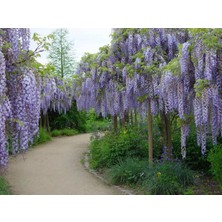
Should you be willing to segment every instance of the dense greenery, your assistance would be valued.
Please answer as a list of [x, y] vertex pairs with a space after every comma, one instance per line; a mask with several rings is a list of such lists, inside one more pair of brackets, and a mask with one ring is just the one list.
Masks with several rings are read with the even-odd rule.
[[52, 111], [48, 112], [49, 123], [49, 127], [51, 131], [55, 130], [68, 129], [66, 128], [74, 129], [79, 132], [85, 132], [86, 130], [86, 116], [85, 112], [79, 112], [76, 107], [76, 103], [74, 101], [71, 108], [71, 109], [66, 112], [68, 113], [60, 113]]
[[71, 136], [75, 135], [79, 133], [78, 131], [74, 129], [65, 128], [60, 130], [55, 130], [51, 131], [51, 135], [52, 137], [65, 136]]
[[143, 186], [148, 194], [166, 195], [171, 194], [183, 194], [187, 187], [193, 185], [194, 181], [194, 175], [192, 171], [180, 162], [168, 161], [164, 161], [159, 163], [154, 164], [154, 167], [150, 170], [148, 172], [147, 177], [144, 181]]
[[[152, 168], [149, 167], [147, 159], [148, 154], [147, 149], [147, 140], [146, 135], [147, 131], [146, 126], [142, 125], [136, 126], [138, 127], [127, 125], [129, 126], [120, 128], [117, 132], [113, 131], [109, 131], [99, 135], [97, 133], [92, 137], [90, 147], [90, 166], [98, 171], [103, 173], [108, 182], [112, 184], [123, 185], [128, 185], [139, 190], [144, 193], [149, 194], [181, 194], [192, 193], [193, 186], [195, 181], [195, 177], [199, 178], [199, 175], [208, 175], [212, 172], [220, 182], [221, 174], [221, 147], [213, 148], [211, 142], [207, 143], [208, 149], [211, 150], [208, 159], [207, 155], [201, 156], [200, 151], [195, 142], [196, 136], [195, 131], [191, 131], [187, 140], [188, 147], [190, 148], [186, 160], [182, 160], [179, 147], [180, 143], [180, 136], [177, 129], [175, 128], [172, 133], [173, 141], [173, 150], [174, 158], [168, 161], [164, 158], [164, 150], [161, 144], [161, 136], [160, 129], [156, 128], [154, 136], [155, 145], [154, 154], [155, 160]], [[211, 172], [210, 169], [210, 163], [211, 161]], [[210, 162], [208, 161], [210, 157]]]
[[127, 158], [127, 159], [113, 166], [107, 170], [106, 169], [105, 175], [105, 179], [106, 177], [107, 181], [113, 184], [120, 185], [125, 185], [123, 184], [131, 185], [131, 186], [142, 182], [145, 178], [148, 170], [148, 165], [146, 160], [142, 160], [137, 158]]
[[147, 143], [146, 136], [139, 128], [135, 127], [130, 127], [119, 129], [118, 133], [110, 131], [106, 132], [106, 133], [102, 138], [95, 136], [93, 137], [91, 142], [90, 157], [90, 164], [92, 168], [96, 169], [100, 168], [109, 167], [119, 163], [123, 161], [129, 157], [146, 158], [148, 156], [147, 149]]
[[34, 140], [34, 145], [36, 145], [47, 142], [47, 141], [51, 141], [51, 137], [49, 133], [48, 131], [47, 133], [47, 130], [41, 127], [39, 129], [39, 133]]
[[4, 177], [0, 176], [0, 195], [7, 195], [11, 194], [10, 187], [8, 183], [5, 179]]
[[221, 144], [216, 146], [210, 151], [210, 152], [208, 156], [208, 160], [210, 161], [211, 165], [211, 169], [210, 169], [214, 177], [216, 178], [222, 188], [222, 146]]
[[86, 119], [85, 124], [86, 132], [90, 132], [103, 131], [110, 129], [111, 123], [111, 119], [108, 117], [104, 118], [100, 116], [97, 115], [94, 109], [92, 109], [87, 113], [86, 114]]

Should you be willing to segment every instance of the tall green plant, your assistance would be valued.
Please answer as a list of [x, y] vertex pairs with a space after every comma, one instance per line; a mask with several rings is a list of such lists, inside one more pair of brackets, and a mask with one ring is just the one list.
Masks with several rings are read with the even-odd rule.
[[67, 29], [58, 29], [52, 33], [53, 40], [49, 48], [49, 54], [48, 59], [49, 57], [50, 62], [55, 68], [55, 73], [59, 76], [63, 78], [64, 77], [69, 77], [74, 75], [75, 68], [75, 64], [73, 46], [73, 42], [72, 42], [68, 39], [68, 35], [69, 33]]
[[222, 146], [221, 144], [214, 147], [214, 148], [210, 150], [208, 157], [208, 159], [211, 164], [211, 169], [210, 169], [212, 173], [219, 183], [222, 189]]

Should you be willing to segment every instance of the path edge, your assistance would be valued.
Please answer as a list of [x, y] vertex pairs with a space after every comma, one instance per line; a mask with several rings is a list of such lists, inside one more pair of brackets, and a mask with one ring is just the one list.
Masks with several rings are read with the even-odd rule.
[[95, 177], [99, 179], [103, 182], [108, 185], [116, 188], [121, 191], [123, 195], [134, 195], [133, 191], [131, 191], [128, 189], [123, 188], [119, 186], [110, 184], [105, 180], [105, 178], [100, 175], [94, 170], [90, 168], [89, 163], [89, 156], [90, 152], [89, 150], [84, 153], [83, 164], [84, 168], [90, 173], [94, 175]]

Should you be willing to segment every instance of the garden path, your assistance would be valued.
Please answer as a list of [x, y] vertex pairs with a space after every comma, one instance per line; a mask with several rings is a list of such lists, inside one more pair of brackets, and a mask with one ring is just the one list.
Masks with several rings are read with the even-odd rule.
[[77, 136], [55, 138], [50, 142], [34, 147], [31, 151], [27, 152], [24, 156], [20, 155], [10, 158], [8, 172], [7, 170], [6, 178], [9, 182], [11, 186], [13, 194], [28, 195], [83, 195], [107, 195], [122, 194], [120, 190], [114, 187], [109, 186], [86, 170], [81, 162], [84, 157], [84, 153], [87, 151], [87, 147], [89, 142], [90, 134], [75, 135]]

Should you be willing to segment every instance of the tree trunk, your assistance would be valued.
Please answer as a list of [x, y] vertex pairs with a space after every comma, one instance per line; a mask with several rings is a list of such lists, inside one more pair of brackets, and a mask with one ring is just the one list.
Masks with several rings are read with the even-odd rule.
[[172, 157], [172, 144], [171, 131], [170, 118], [169, 114], [165, 114], [165, 112], [162, 112], [161, 115], [163, 127], [163, 132], [164, 146], [166, 146], [166, 153], [164, 155], [164, 159], [171, 159]]
[[117, 132], [118, 123], [117, 120], [117, 115], [114, 115], [113, 118], [113, 126], [114, 132]]
[[49, 132], [50, 131], [49, 120], [48, 112], [45, 117], [46, 119], [46, 130]]
[[148, 138], [149, 154], [149, 167], [152, 168], [153, 164], [153, 140], [152, 125], [152, 118], [151, 111], [150, 100], [148, 100]]
[[137, 113], [135, 108], [134, 113], [134, 115], [135, 121], [134, 121], [136, 126], [138, 126]]
[[125, 125], [129, 123], [129, 114], [126, 110], [124, 113], [124, 126], [127, 126]]
[[133, 124], [133, 111], [131, 111], [130, 114], [130, 122], [132, 126]]
[[43, 128], [43, 116], [42, 111], [40, 114], [39, 127], [42, 128]]

